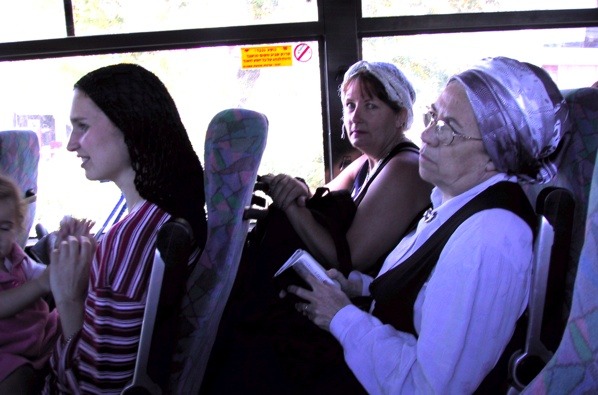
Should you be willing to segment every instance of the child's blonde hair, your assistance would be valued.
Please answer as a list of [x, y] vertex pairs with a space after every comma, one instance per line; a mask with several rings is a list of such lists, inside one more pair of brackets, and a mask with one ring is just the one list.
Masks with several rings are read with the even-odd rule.
[[10, 201], [14, 203], [15, 218], [17, 230], [23, 230], [24, 225], [25, 211], [25, 204], [23, 198], [22, 193], [19, 187], [12, 178], [0, 173], [0, 201]]

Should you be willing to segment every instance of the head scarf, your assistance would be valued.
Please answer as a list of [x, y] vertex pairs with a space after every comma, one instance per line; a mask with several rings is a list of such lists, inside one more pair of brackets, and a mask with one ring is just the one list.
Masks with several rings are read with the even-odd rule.
[[451, 78], [461, 83], [464, 87], [474, 112], [483, 140], [485, 148], [494, 164], [500, 172], [517, 175], [520, 181], [546, 183], [557, 173], [554, 154], [564, 134], [568, 132], [570, 123], [568, 106], [556, 85], [546, 71], [534, 65], [503, 57], [485, 58], [481, 63], [466, 71]]
[[344, 75], [344, 78], [339, 91], [343, 92], [346, 84], [352, 77], [359, 73], [368, 72], [381, 82], [390, 100], [398, 105], [399, 107], [407, 110], [407, 117], [405, 125], [406, 129], [410, 128], [413, 121], [413, 104], [416, 99], [416, 94], [411, 84], [400, 70], [393, 64], [381, 62], [375, 62], [359, 61], [350, 67]]
[[75, 84], [75, 88], [84, 91], [123, 134], [135, 173], [134, 183], [141, 197], [157, 205], [175, 217], [182, 217], [190, 223], [199, 242], [205, 239], [206, 227], [204, 207], [203, 170], [200, 162], [192, 146], [173, 99], [165, 86], [157, 76], [139, 65], [122, 63], [99, 68], [85, 75]]

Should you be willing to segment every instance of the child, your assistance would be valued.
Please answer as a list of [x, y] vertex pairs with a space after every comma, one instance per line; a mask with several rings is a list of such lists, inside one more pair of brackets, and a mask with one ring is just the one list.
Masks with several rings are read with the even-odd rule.
[[59, 333], [58, 316], [56, 310], [51, 311], [43, 297], [50, 293], [49, 272], [44, 265], [30, 260], [16, 241], [16, 237], [23, 224], [25, 209], [19, 189], [11, 179], [0, 174], [0, 393], [35, 393], [43, 382], [45, 367]]

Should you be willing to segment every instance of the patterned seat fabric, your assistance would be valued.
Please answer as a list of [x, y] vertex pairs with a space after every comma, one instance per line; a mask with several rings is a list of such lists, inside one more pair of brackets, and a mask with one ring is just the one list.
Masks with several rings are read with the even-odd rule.
[[245, 109], [228, 109], [217, 114], [209, 124], [205, 140], [204, 177], [207, 210], [208, 236], [204, 251], [187, 283], [187, 293], [184, 297], [182, 308], [184, 332], [179, 340], [174, 359], [175, 371], [171, 377], [171, 393], [197, 393], [200, 385], [222, 313], [232, 287], [249, 227], [249, 221], [243, 219], [244, 209], [250, 205], [259, 165], [266, 143], [269, 120], [262, 114]]
[[525, 190], [531, 202], [536, 202], [537, 197], [541, 190], [549, 186], [563, 187], [572, 192], [575, 201], [574, 222], [571, 238], [571, 246], [567, 265], [568, 269], [565, 288], [566, 290], [564, 307], [562, 313], [563, 326], [569, 314], [577, 266], [584, 240], [584, 227], [587, 211], [589, 194], [598, 145], [598, 89], [590, 88], [582, 88], [563, 92], [570, 107], [570, 114], [573, 124], [571, 133], [565, 145], [557, 175], [550, 183], [539, 185], [524, 185]]
[[591, 191], [589, 198], [584, 242], [579, 261], [573, 296], [571, 311], [567, 325], [561, 342], [555, 354], [542, 371], [535, 379], [522, 393], [527, 394], [581, 394], [598, 393], [598, 167], [594, 167]]
[[[598, 388], [598, 314], [598, 289], [596, 285], [598, 277], [598, 256], [597, 252], [598, 232], [598, 169], [595, 165], [598, 145], [598, 90], [590, 87], [564, 92], [570, 108], [573, 125], [572, 133], [556, 178], [549, 184], [566, 188], [572, 192], [575, 199], [575, 209], [572, 235], [565, 289], [569, 291], [565, 296], [564, 323], [564, 333], [555, 354], [544, 369], [524, 391], [526, 393], [541, 394], [548, 393], [582, 393], [595, 392]], [[546, 185], [528, 187], [526, 192], [533, 197]]]
[[[24, 193], [30, 190], [37, 194], [37, 187], [38, 167], [40, 155], [40, 149], [38, 137], [35, 132], [28, 130], [9, 130], [5, 131], [0, 131], [0, 171], [13, 179]], [[35, 217], [36, 205], [34, 201], [28, 205], [27, 213], [24, 225], [24, 231], [19, 234], [17, 241], [22, 247], [25, 247]]]

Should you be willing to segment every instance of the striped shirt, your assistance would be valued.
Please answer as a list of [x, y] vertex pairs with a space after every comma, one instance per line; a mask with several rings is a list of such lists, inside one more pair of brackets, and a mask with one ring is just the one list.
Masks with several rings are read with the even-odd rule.
[[144, 202], [139, 209], [133, 212], [112, 227], [101, 240], [96, 251], [90, 272], [89, 292], [85, 304], [85, 315], [82, 329], [75, 338], [67, 342], [59, 341], [52, 358], [52, 373], [47, 380], [45, 393], [120, 393], [124, 386], [132, 379], [138, 347], [149, 279], [155, 251], [158, 230], [171, 216], [151, 202]]

